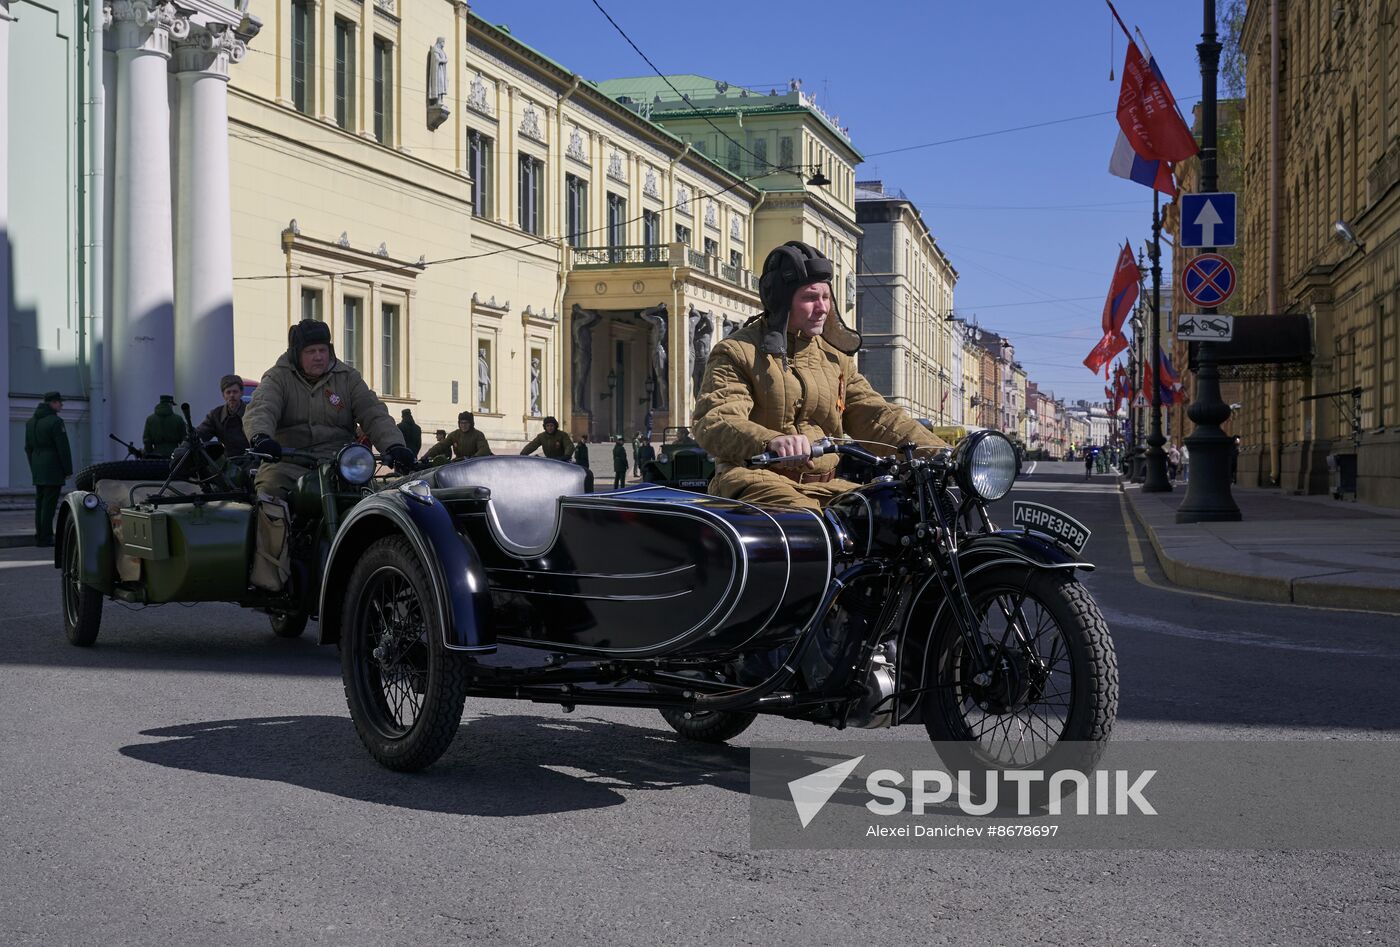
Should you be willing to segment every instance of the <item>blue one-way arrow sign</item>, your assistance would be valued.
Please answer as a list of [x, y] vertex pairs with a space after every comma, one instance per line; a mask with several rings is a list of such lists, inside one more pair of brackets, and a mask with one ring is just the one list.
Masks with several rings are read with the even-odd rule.
[[1184, 248], [1213, 247], [1230, 247], [1236, 245], [1236, 194], [1229, 192], [1181, 194], [1181, 230], [1179, 245]]

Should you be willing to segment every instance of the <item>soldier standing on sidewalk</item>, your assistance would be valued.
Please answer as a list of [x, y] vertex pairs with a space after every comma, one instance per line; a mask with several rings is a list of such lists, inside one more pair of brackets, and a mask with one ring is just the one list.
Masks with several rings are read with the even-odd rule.
[[628, 458], [621, 434], [615, 438], [613, 449], [614, 479], [613, 489], [619, 489], [625, 486], [628, 469]]
[[43, 402], [37, 406], [33, 416], [26, 424], [25, 448], [36, 493], [35, 530], [35, 546], [54, 546], [53, 527], [57, 504], [64, 482], [73, 473], [70, 447], [63, 421], [59, 414], [63, 404], [59, 391], [49, 391], [43, 397]]

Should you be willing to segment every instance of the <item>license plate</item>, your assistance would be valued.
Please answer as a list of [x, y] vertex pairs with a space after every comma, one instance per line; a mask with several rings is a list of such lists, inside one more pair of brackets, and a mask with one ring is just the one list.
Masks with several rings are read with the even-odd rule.
[[1071, 549], [1076, 555], [1080, 554], [1091, 536], [1089, 529], [1067, 514], [1048, 506], [1034, 502], [1017, 500], [1013, 501], [1012, 524], [1049, 536]]

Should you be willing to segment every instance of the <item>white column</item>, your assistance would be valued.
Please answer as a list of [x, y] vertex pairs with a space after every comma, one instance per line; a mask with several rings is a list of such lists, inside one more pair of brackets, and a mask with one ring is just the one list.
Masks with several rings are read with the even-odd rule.
[[228, 63], [242, 60], [246, 49], [226, 23], [192, 27], [189, 38], [176, 44], [175, 60], [178, 89], [177, 141], [178, 165], [175, 222], [174, 344], [175, 364], [174, 392], [177, 402], [188, 401], [197, 417], [206, 405], [218, 402], [218, 378], [234, 370], [234, 341], [230, 188], [227, 125]]
[[113, 25], [117, 39], [117, 110], [114, 178], [115, 210], [112, 230], [114, 257], [110, 387], [112, 403], [111, 419], [114, 433], [126, 439], [140, 441], [145, 419], [162, 395], [173, 393], [174, 367], [172, 232], [170, 180], [170, 120], [167, 81], [171, 37], [188, 35], [188, 19], [177, 17], [173, 3], [122, 2], [112, 3]]
[[0, 447], [0, 487], [9, 487], [10, 446], [9, 393], [10, 388], [9, 303], [11, 296], [11, 257], [8, 214], [8, 141], [9, 63], [9, 49], [11, 16], [9, 0], [0, 0], [0, 320], [0, 372]]

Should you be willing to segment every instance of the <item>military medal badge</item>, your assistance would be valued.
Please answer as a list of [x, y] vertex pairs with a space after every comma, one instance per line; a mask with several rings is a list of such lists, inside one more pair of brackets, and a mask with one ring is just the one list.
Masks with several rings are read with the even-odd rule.
[[340, 410], [343, 404], [343, 399], [337, 394], [327, 389], [326, 394], [329, 403], [338, 410]]

